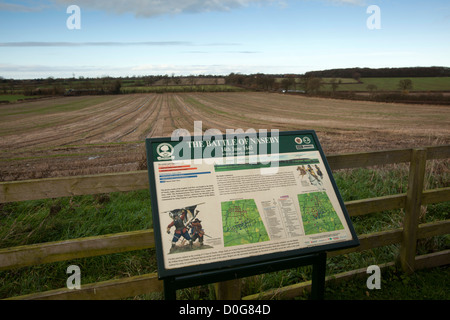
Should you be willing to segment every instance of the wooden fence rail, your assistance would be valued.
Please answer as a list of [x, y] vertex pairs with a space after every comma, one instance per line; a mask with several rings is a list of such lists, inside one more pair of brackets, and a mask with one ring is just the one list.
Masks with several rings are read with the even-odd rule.
[[[422, 190], [427, 160], [450, 158], [450, 145], [423, 148], [334, 155], [326, 157], [332, 170], [355, 168], [400, 163], [410, 162], [408, 189], [407, 193], [346, 202], [345, 205], [351, 217], [388, 210], [405, 208], [404, 228], [357, 236], [362, 244], [358, 247], [329, 253], [329, 257], [372, 249], [377, 247], [401, 243], [399, 261], [403, 270], [408, 273], [421, 268], [450, 264], [450, 250], [416, 257], [416, 240], [450, 233], [450, 220], [419, 224], [419, 214], [421, 206], [450, 200], [450, 187], [428, 190]], [[155, 247], [153, 229], [107, 235], [0, 249], [0, 270], [5, 270], [54, 262], [151, 248]], [[93, 194], [149, 189], [147, 170], [133, 172], [9, 182], [0, 182], [0, 203]], [[162, 286], [155, 273], [140, 276], [85, 285], [79, 290], [60, 289], [18, 297], [13, 299], [119, 299], [151, 292], [161, 292]], [[311, 286], [309, 282], [275, 290], [286, 297], [290, 297]], [[344, 279], [364, 271], [358, 270], [330, 277], [330, 279]], [[272, 292], [246, 297], [244, 299], [263, 298]]]

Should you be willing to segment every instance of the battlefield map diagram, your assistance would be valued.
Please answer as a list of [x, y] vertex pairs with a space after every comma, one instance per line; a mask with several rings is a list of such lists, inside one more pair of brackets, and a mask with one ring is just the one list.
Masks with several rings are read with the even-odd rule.
[[298, 194], [298, 198], [305, 234], [305, 235], [309, 235], [326, 232], [345, 229], [344, 228], [327, 195], [326, 192], [311, 192], [313, 193]]
[[222, 210], [223, 233], [224, 243], [224, 247], [236, 246], [246, 244], [268, 241], [269, 237], [254, 200], [252, 199], [247, 199], [243, 200], [239, 200], [222, 202], [221, 206]]

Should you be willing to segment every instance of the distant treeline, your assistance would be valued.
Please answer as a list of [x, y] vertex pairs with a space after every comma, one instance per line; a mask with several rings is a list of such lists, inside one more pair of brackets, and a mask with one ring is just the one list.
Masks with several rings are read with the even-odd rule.
[[334, 69], [306, 72], [305, 76], [309, 77], [330, 78], [367, 78], [384, 77], [382, 78], [391, 77], [450, 77], [450, 68], [446, 67], [435, 67], [416, 67], [394, 68], [380, 68], [376, 69], [368, 68], [354, 68]]

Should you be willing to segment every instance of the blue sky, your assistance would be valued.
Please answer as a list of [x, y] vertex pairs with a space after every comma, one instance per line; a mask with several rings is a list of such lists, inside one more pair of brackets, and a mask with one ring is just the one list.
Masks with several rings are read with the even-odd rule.
[[[352, 67], [373, 67], [450, 66], [450, 4], [449, 0], [409, 1], [379, 0], [184, 0], [103, 0], [97, 1], [77, 0], [16, 1], [0, 0], [0, 77], [19, 79], [80, 76], [89, 77], [167, 74], [171, 75], [210, 74], [226, 75], [232, 72], [249, 73], [303, 73], [308, 71]], [[71, 5], [77, 5], [81, 11], [81, 29], [68, 29], [66, 22], [71, 16], [66, 9]], [[380, 10], [380, 29], [369, 29], [367, 23], [374, 12], [367, 12], [369, 5], [376, 5]]]

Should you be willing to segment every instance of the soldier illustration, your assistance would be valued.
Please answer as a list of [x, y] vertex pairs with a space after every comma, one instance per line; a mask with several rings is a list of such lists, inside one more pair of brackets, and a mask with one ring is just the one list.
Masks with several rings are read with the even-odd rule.
[[317, 172], [317, 175], [321, 178], [319, 179], [323, 179], [323, 174], [320, 169], [317, 165], [316, 163], [315, 167]]
[[198, 238], [201, 247], [202, 245], [203, 247], [203, 242], [205, 233], [201, 224], [201, 221], [197, 218], [190, 224], [191, 228], [191, 238], [192, 242], [195, 242]]
[[314, 179], [318, 180], [318, 178], [316, 174], [310, 165], [307, 165], [307, 172], [312, 175]]
[[302, 178], [303, 181], [303, 177], [306, 175], [306, 171], [303, 165], [302, 166], [298, 166], [297, 169], [298, 172], [299, 170], [299, 173]]
[[177, 214], [172, 215], [173, 220], [167, 227], [167, 233], [170, 234], [170, 230], [173, 226], [175, 227], [175, 231], [174, 236], [172, 240], [172, 248], [174, 248], [176, 244], [182, 235], [187, 241], [188, 239], [190, 247], [192, 247], [193, 242], [189, 234], [188, 229], [184, 222], [187, 213], [188, 212], [184, 209], [181, 210], [181, 215]]
[[322, 181], [320, 180], [319, 179], [317, 175], [314, 171], [310, 165], [307, 165], [307, 172], [310, 183], [315, 186], [319, 188], [322, 186]]

